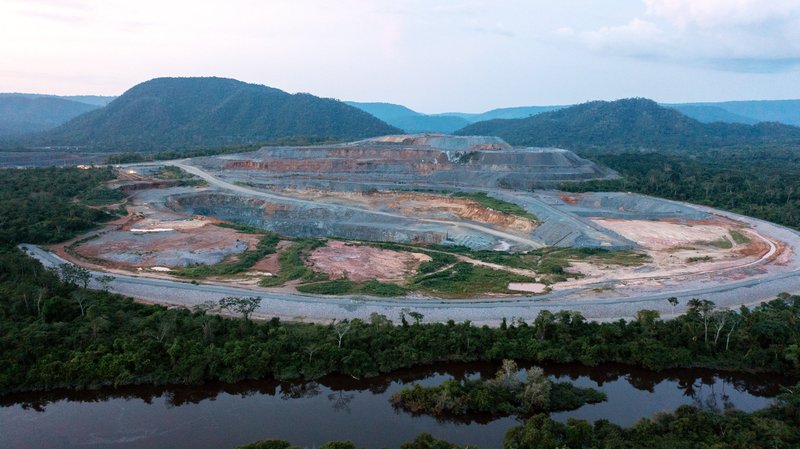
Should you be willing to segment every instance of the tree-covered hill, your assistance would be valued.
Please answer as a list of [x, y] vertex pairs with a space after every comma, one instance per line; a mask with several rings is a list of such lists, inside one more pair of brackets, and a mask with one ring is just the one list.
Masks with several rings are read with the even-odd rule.
[[75, 117], [98, 108], [98, 106], [53, 96], [40, 96], [20, 94], [0, 94], [0, 136], [6, 136], [17, 135], [48, 130], [62, 124]]
[[277, 89], [224, 78], [157, 78], [135, 86], [103, 108], [80, 116], [53, 130], [41, 134], [25, 142], [34, 145], [76, 146], [89, 149], [144, 150], [252, 143], [286, 137], [301, 136], [343, 139], [358, 138], [395, 133], [400, 131], [362, 111], [335, 100], [319, 98], [309, 94], [289, 94]]
[[460, 135], [496, 135], [515, 145], [542, 146], [554, 146], [577, 150], [593, 148], [715, 148], [731, 146], [777, 143], [800, 143], [800, 128], [776, 123], [761, 123], [753, 125], [729, 123], [702, 123], [685, 115], [674, 109], [660, 106], [656, 102], [645, 99], [626, 99], [611, 102], [595, 101], [522, 119], [494, 120], [475, 123], [456, 132]]

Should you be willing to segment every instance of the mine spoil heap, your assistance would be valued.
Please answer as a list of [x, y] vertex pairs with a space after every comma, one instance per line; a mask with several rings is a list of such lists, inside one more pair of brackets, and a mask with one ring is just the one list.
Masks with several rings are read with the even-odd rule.
[[[617, 248], [632, 248], [635, 244], [579, 216], [560, 209], [546, 200], [532, 197], [530, 190], [557, 186], [560, 182], [616, 178], [618, 174], [565, 150], [552, 148], [513, 148], [498, 137], [427, 135], [392, 135], [343, 144], [305, 147], [266, 147], [254, 152], [193, 159], [185, 163], [215, 178], [215, 189], [172, 195], [165, 201], [169, 208], [182, 213], [204, 215], [246, 224], [294, 237], [331, 237], [359, 240], [460, 245], [475, 249], [527, 250], [551, 245]], [[444, 205], [450, 192], [478, 192], [522, 207], [531, 216], [543, 219], [525, 222], [518, 217], [488, 218], [493, 211], [485, 209], [479, 214], [459, 214], [450, 206], [432, 207], [436, 201]], [[420, 191], [434, 191], [439, 197], [426, 200]], [[380, 200], [387, 192], [397, 198]], [[400, 195], [399, 191], [406, 191], [411, 198]], [[422, 201], [428, 206], [414, 209]]]
[[[552, 148], [513, 148], [498, 137], [427, 135], [397, 135], [364, 140], [346, 144], [309, 147], [265, 147], [254, 153], [216, 158], [208, 158], [197, 162], [206, 168], [267, 173], [274, 183], [277, 177], [283, 182], [292, 181], [299, 187], [306, 185], [346, 190], [360, 190], [353, 180], [364, 186], [390, 184], [431, 185], [486, 188], [526, 189], [556, 186], [560, 182], [615, 178], [616, 173], [565, 150]], [[334, 184], [320, 185], [325, 182]]]

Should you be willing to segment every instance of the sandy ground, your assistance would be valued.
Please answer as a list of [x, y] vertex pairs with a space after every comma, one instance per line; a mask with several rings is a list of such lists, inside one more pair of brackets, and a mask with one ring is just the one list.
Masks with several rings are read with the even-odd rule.
[[[606, 282], [610, 285], [619, 285], [647, 288], [663, 286], [665, 281], [696, 280], [712, 274], [733, 279], [742, 279], [753, 274], [744, 271], [762, 261], [788, 261], [791, 255], [788, 249], [777, 241], [770, 240], [751, 229], [742, 227], [741, 223], [719, 218], [709, 220], [678, 222], [674, 220], [653, 221], [637, 220], [595, 219], [595, 223], [608, 228], [639, 244], [653, 261], [640, 266], [628, 267], [572, 260], [568, 272], [581, 273], [583, 277], [556, 284], [553, 290], [562, 290]], [[748, 243], [736, 244], [730, 235], [730, 231], [735, 229], [751, 239]], [[726, 238], [732, 245], [730, 249], [720, 248], [708, 243]]]
[[634, 220], [604, 219], [594, 219], [593, 222], [617, 233], [628, 239], [633, 241], [648, 249], [655, 250], [663, 250], [703, 242], [708, 242], [730, 237], [730, 227], [720, 225], [689, 223], [683, 224], [666, 221]]
[[532, 293], [544, 293], [547, 287], [545, 284], [539, 283], [509, 283], [508, 288], [509, 290], [516, 291]]
[[430, 256], [421, 253], [401, 252], [376, 248], [367, 246], [353, 245], [338, 241], [329, 241], [326, 246], [316, 249], [309, 256], [309, 262], [314, 270], [328, 274], [332, 279], [345, 278], [358, 282], [374, 279], [383, 282], [402, 282], [408, 277], [414, 274], [421, 263], [430, 260]]

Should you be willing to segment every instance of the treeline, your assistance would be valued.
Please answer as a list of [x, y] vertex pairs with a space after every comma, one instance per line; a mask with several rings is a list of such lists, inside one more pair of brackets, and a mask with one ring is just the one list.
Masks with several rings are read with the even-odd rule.
[[331, 144], [341, 142], [341, 139], [301, 136], [266, 140], [262, 142], [251, 144], [231, 145], [182, 149], [170, 150], [116, 153], [109, 155], [106, 159], [107, 164], [126, 164], [199, 157], [246, 152], [254, 151], [266, 146], [306, 146]]
[[584, 155], [616, 170], [622, 175], [623, 179], [608, 181], [593, 181], [575, 184], [564, 184], [561, 189], [575, 192], [590, 191], [629, 191], [710, 206], [752, 216], [800, 229], [800, 147], [766, 147], [700, 151], [675, 151], [664, 153], [619, 152], [603, 151], [586, 152]]
[[23, 170], [10, 169], [0, 170], [0, 247], [24, 242], [33, 243], [51, 243], [66, 240], [90, 228], [98, 222], [110, 219], [115, 215], [101, 208], [91, 207], [120, 201], [123, 197], [121, 193], [107, 188], [104, 183], [114, 178], [113, 172], [106, 168], [83, 170], [75, 168], [50, 168]]
[[669, 321], [659, 320], [656, 312], [642, 312], [636, 321], [605, 323], [588, 322], [579, 313], [543, 313], [494, 328], [473, 326], [470, 322], [425, 324], [422, 313], [410, 312], [398, 326], [378, 314], [367, 320], [342, 321], [326, 325], [228, 319], [206, 313], [207, 307], [194, 311], [139, 304], [117, 295], [62, 282], [56, 274], [43, 269], [39, 263], [14, 249], [0, 253], [0, 359], [0, 392], [138, 384], [195, 383], [216, 380], [229, 382], [263, 378], [315, 378], [331, 373], [345, 373], [361, 378], [402, 368], [441, 361], [498, 361], [506, 358], [534, 362], [578, 362], [589, 365], [607, 362], [620, 362], [655, 369], [697, 366], [740, 370], [800, 373], [800, 296], [786, 296], [758, 307], [734, 312], [714, 311], [712, 303], [697, 301], [686, 315]]

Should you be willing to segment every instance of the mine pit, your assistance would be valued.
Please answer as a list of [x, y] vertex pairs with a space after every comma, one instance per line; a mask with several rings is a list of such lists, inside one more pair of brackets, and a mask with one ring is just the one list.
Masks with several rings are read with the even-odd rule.
[[[496, 299], [511, 296], [545, 299], [553, 290], [562, 301], [577, 298], [587, 300], [621, 293], [635, 297], [675, 285], [700, 285], [750, 279], [797, 266], [790, 235], [773, 227], [765, 231], [754, 221], [701, 207], [622, 192], [567, 193], [548, 189], [561, 182], [616, 178], [616, 174], [563, 149], [514, 148], [496, 138], [418, 135], [385, 137], [346, 144], [296, 148], [267, 147], [254, 152], [167, 162], [203, 182], [184, 186], [147, 176], [160, 170], [159, 162], [137, 174], [120, 173], [120, 185], [127, 186], [129, 216], [83, 236], [58, 255], [82, 265], [145, 276], [186, 281], [187, 272], [194, 270], [193, 279], [289, 296], [312, 287], [344, 279], [333, 285], [346, 287], [344, 295], [361, 295], [366, 287], [388, 289], [399, 302], [418, 296]], [[253, 256], [260, 241], [272, 238], [269, 250]], [[244, 260], [233, 273], [223, 270]], [[449, 288], [462, 281], [465, 289]]]

